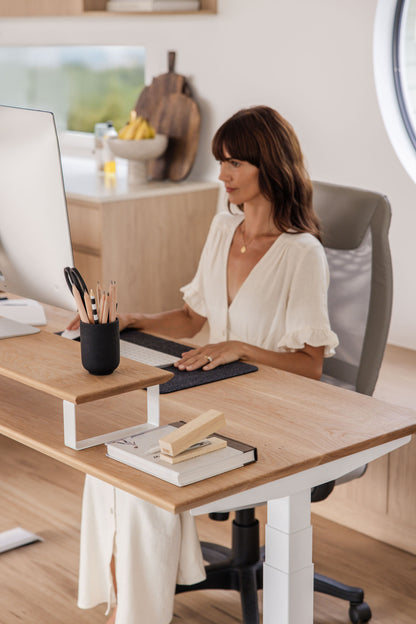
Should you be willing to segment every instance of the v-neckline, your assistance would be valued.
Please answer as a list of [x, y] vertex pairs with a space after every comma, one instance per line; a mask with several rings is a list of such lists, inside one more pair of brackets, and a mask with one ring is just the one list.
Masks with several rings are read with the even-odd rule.
[[231, 247], [238, 228], [244, 220], [244, 215], [239, 221], [232, 232], [232, 234], [229, 241], [227, 254], [226, 256], [227, 260], [225, 264], [225, 294], [227, 306], [227, 310], [228, 312], [235, 301], [238, 297], [241, 291], [249, 280], [255, 270], [263, 260], [269, 253], [280, 239], [285, 232], [280, 233], [272, 244], [269, 248], [258, 261], [257, 261], [241, 284], [231, 302], [229, 304], [228, 289], [228, 267], [230, 255]]

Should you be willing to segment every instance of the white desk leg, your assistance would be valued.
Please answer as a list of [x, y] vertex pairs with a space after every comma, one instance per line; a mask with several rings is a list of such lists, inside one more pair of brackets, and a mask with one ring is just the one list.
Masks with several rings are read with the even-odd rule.
[[267, 505], [267, 521], [265, 539], [265, 549], [263, 609], [263, 624], [313, 624], [313, 583], [312, 544], [312, 529], [310, 519], [310, 489], [284, 498], [269, 501]]

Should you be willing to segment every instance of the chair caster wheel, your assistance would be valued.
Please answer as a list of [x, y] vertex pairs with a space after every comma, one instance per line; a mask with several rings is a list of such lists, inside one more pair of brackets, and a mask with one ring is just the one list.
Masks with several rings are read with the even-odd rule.
[[363, 624], [367, 622], [371, 619], [372, 614], [370, 608], [367, 603], [363, 602], [358, 604], [351, 604], [349, 611], [349, 616], [352, 624]]

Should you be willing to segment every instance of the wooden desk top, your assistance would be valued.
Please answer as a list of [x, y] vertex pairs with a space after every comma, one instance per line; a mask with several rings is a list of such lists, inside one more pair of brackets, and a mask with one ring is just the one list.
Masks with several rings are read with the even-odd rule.
[[[77, 469], [98, 477], [172, 512], [179, 512], [357, 452], [414, 433], [416, 429], [416, 412], [322, 383], [266, 367], [260, 367], [258, 372], [162, 396], [160, 402], [162, 424], [180, 419], [189, 420], [211, 407], [225, 412], [227, 424], [220, 432], [257, 446], [259, 458], [256, 463], [201, 482], [180, 488], [107, 458], [103, 445], [77, 452], [63, 445], [62, 402], [57, 398], [23, 386], [13, 379], [0, 379], [0, 433], [14, 439]], [[146, 394], [142, 389], [115, 397], [81, 405], [77, 414], [80, 434], [86, 437], [133, 425], [146, 420]], [[51, 315], [51, 327], [56, 331], [56, 317]], [[52, 311], [46, 306], [47, 316]], [[60, 312], [59, 323], [64, 318]]]
[[110, 375], [98, 376], [90, 375], [82, 366], [81, 361], [80, 344], [45, 331], [36, 334], [11, 338], [2, 341], [0, 351], [0, 375], [10, 378], [59, 398], [75, 404], [79, 404], [162, 383], [171, 378], [173, 374], [121, 357], [119, 367]]

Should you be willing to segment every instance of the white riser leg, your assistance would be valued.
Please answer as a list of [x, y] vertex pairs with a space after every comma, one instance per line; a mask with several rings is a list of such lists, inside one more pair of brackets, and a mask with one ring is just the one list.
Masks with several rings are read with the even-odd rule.
[[124, 437], [145, 431], [159, 425], [160, 410], [159, 401], [159, 385], [147, 387], [147, 422], [143, 424], [85, 439], [78, 442], [76, 428], [76, 405], [63, 399], [64, 438], [65, 445], [75, 450], [81, 450], [109, 442]]

